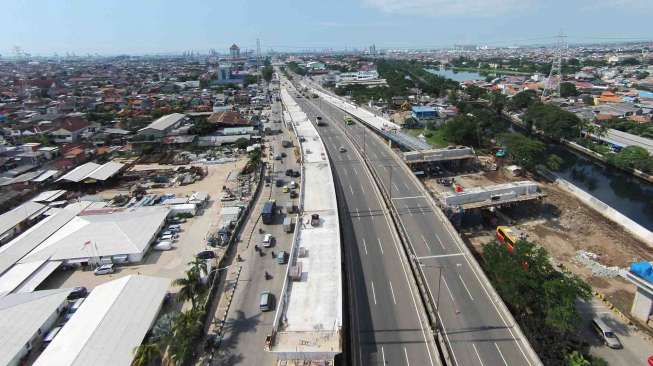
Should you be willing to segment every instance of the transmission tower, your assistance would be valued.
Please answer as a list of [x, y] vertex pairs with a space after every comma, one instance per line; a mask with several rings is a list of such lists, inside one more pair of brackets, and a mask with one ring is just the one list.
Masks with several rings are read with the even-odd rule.
[[556, 39], [551, 70], [547, 79], [545, 82], [544, 90], [542, 96], [545, 97], [555, 95], [560, 96], [560, 85], [563, 78], [562, 71], [562, 64], [563, 58], [567, 44], [566, 43], [566, 36], [561, 32], [556, 38]]
[[260, 39], [257, 38], [256, 42], [257, 48], [256, 53], [257, 73], [257, 84], [260, 84], [261, 70], [261, 56]]

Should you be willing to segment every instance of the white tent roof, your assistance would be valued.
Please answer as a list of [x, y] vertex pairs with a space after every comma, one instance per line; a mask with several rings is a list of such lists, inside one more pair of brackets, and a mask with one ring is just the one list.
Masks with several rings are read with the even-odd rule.
[[65, 180], [72, 182], [79, 182], [89, 178], [97, 180], [106, 180], [120, 171], [125, 164], [110, 161], [102, 165], [91, 162], [89, 162], [77, 167], [58, 179], [57, 181]]
[[171, 280], [163, 278], [131, 275], [100, 285], [95, 288], [77, 311], [33, 365], [38, 366], [56, 365], [61, 366], [94, 365], [129, 366], [134, 358], [134, 351], [142, 342], [144, 337], [156, 318]]

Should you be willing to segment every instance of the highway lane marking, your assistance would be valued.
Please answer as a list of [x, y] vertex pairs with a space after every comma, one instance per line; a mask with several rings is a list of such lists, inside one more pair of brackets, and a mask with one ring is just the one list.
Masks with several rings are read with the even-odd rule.
[[366, 243], [365, 239], [362, 239], [363, 244], [365, 253], [366, 255], [368, 254], [367, 249]]
[[459, 312], [457, 308], [455, 300], [451, 291], [446, 280], [444, 275], [442, 275], [442, 280], [445, 285], [454, 305], [454, 306], [456, 309], [456, 313], [458, 313]]
[[374, 303], [376, 306], [377, 302], [375, 293], [375, 289], [373, 281], [371, 281], [371, 285], [373, 296]]
[[395, 191], [399, 192], [399, 189], [395, 183], [396, 182], [392, 182], [392, 186], [395, 190]]
[[421, 235], [421, 237], [425, 245], [429, 252], [431, 252], [431, 249], [425, 237], [423, 236], [425, 235]]
[[391, 292], [391, 296], [392, 294], [393, 301], [395, 305], [397, 304], [396, 300], [395, 295], [391, 281], [389, 281]]
[[483, 363], [479, 353], [475, 344], [473, 342], [472, 344], [473, 348], [476, 354], [481, 366], [484, 366], [484, 363]]
[[393, 197], [392, 200], [400, 200], [411, 199], [415, 199], [424, 198], [423, 194], [418, 196], [414, 196], [398, 197]]
[[446, 249], [444, 245], [438, 235], [435, 235], [436, 238], [438, 242], [442, 248], [443, 250], [447, 250]]
[[381, 346], [382, 355], [383, 361], [383, 365], [384, 365], [388, 364], [386, 362], [384, 350], [383, 346]]
[[410, 363], [408, 357], [406, 348], [404, 346], [404, 353], [406, 360], [408, 366], [410, 366]]
[[373, 209], [369, 209], [369, 216], [373, 223], [374, 219], [374, 216], [372, 210]]
[[460, 256], [464, 256], [464, 253], [455, 253], [451, 254], [445, 254], [426, 256], [421, 256], [415, 257], [419, 260], [424, 259], [441, 258], [446, 257]]
[[471, 300], [474, 301], [474, 299], [472, 295], [465, 282], [460, 274], [458, 274], [458, 276], [460, 280], [467, 292]]
[[383, 249], [383, 248], [380, 238], [378, 240], [379, 247], [381, 251], [382, 256], [384, 254]]
[[350, 183], [349, 186], [352, 196], [354, 195], [354, 192], [352, 187]]
[[505, 365], [508, 366], [508, 365], [505, 358], [504, 357], [497, 343], [495, 342], [494, 344]]
[[357, 217], [358, 221], [362, 220], [360, 218], [360, 213], [358, 208], [356, 208]]

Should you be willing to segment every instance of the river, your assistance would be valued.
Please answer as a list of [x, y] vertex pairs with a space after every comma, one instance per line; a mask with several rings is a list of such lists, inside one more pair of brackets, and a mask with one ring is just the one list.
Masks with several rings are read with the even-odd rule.
[[562, 158], [564, 162], [561, 170], [557, 172], [560, 176], [586, 191], [631, 219], [649, 230], [653, 231], [653, 185], [618, 169], [606, 166], [570, 151], [565, 147], [557, 145], [551, 145], [548, 150]]
[[427, 72], [460, 82], [471, 80], [484, 80], [485, 77], [476, 72], [460, 71], [455, 71], [452, 69], [425, 69]]

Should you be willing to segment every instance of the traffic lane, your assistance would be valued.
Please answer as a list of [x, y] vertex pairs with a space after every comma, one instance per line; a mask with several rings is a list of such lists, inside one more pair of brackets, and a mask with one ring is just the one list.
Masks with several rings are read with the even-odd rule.
[[[359, 240], [359, 247], [362, 243], [361, 256], [370, 261], [363, 260], [363, 272], [371, 274], [367, 288], [373, 300], [371, 307], [374, 315], [380, 314], [380, 320], [374, 322], [374, 331], [376, 344], [380, 345], [381, 357], [389, 364], [410, 364], [411, 359], [416, 364], [432, 364], [432, 357], [420, 319], [410, 294], [408, 292], [407, 280], [402, 271], [398, 249], [388, 228], [388, 222], [380, 207], [369, 207], [369, 203], [376, 201], [379, 206], [378, 197], [369, 189], [364, 189], [363, 184], [370, 186], [372, 183], [366, 175], [357, 173], [361, 163], [354, 164], [347, 158], [342, 160], [334, 159], [337, 173], [342, 180], [341, 184], [349, 202], [356, 206], [356, 218], [352, 220], [356, 232], [365, 233]], [[343, 144], [347, 142], [330, 135], [326, 140], [327, 147], [334, 151], [338, 143]], [[364, 216], [360, 213], [364, 210], [369, 210], [370, 214]], [[377, 265], [383, 262], [383, 266]]]

